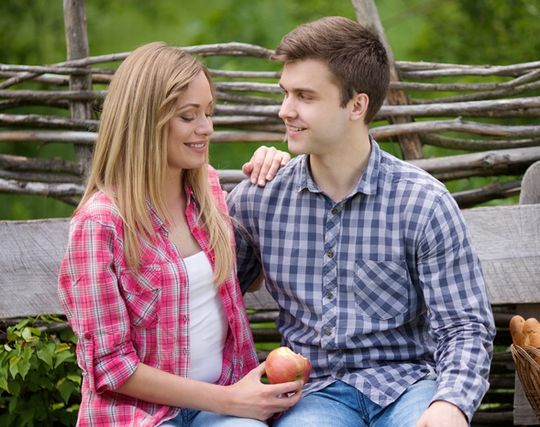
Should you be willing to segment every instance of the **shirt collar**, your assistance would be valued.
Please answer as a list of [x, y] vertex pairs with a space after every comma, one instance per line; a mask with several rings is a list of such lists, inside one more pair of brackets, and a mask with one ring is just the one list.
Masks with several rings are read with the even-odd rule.
[[[358, 182], [355, 189], [351, 192], [350, 196], [360, 193], [368, 195], [376, 194], [378, 178], [381, 160], [381, 149], [375, 140], [370, 135], [371, 149], [370, 156], [365, 170]], [[299, 192], [305, 189], [313, 193], [320, 193], [321, 191], [315, 182], [312, 176], [309, 165], [309, 155], [303, 155], [300, 160], [299, 184], [298, 189]]]

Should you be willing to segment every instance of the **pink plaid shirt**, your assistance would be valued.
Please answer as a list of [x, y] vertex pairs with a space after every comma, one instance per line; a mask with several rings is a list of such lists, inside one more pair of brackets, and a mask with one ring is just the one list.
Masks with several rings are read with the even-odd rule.
[[[168, 238], [166, 224], [150, 209], [155, 235], [152, 241], [141, 243], [141, 268], [137, 273], [128, 267], [124, 254], [123, 222], [115, 206], [107, 195], [99, 191], [72, 218], [67, 251], [62, 263], [59, 278], [59, 295], [70, 324], [78, 337], [77, 360], [83, 371], [82, 398], [78, 422], [79, 426], [153, 426], [178, 415], [179, 409], [138, 400], [115, 392], [133, 373], [140, 362], [183, 377], [188, 375], [189, 356], [188, 279], [184, 263], [177, 250]], [[223, 369], [217, 384], [227, 385], [237, 381], [258, 364], [252, 336], [235, 272], [218, 290], [229, 324], [229, 329], [223, 354]], [[209, 249], [207, 232], [197, 223], [198, 209], [188, 188], [186, 215], [191, 232], [213, 265], [215, 260], [213, 252]], [[215, 170], [209, 167], [209, 180], [212, 192], [219, 207], [226, 211], [224, 196]]]

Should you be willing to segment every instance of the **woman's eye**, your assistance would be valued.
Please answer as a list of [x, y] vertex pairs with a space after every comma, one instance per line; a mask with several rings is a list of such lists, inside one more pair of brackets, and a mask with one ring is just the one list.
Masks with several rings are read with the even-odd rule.
[[188, 122], [194, 120], [194, 117], [189, 115], [190, 116], [185, 115], [182, 115], [179, 117], [183, 120]]

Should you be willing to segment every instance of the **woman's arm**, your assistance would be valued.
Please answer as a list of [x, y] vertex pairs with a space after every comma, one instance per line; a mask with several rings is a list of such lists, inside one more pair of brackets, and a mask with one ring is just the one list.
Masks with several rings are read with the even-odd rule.
[[222, 414], [265, 420], [269, 418], [274, 414], [284, 411], [297, 403], [301, 395], [302, 382], [298, 381], [273, 385], [263, 384], [260, 379], [264, 372], [264, 363], [251, 371], [239, 382], [228, 386], [222, 386], [198, 381], [174, 375], [147, 365], [140, 363], [135, 372], [126, 382], [115, 391], [135, 398], [164, 405], [210, 411]]

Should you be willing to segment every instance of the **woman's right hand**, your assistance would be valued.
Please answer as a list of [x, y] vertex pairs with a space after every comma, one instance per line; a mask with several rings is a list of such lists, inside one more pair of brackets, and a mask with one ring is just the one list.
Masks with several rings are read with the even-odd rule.
[[243, 378], [238, 382], [227, 387], [226, 407], [224, 408], [224, 412], [230, 415], [252, 418], [263, 421], [268, 419], [277, 413], [283, 412], [296, 404], [301, 398], [302, 381], [296, 381], [279, 384], [265, 384], [261, 382], [261, 378], [265, 372], [264, 362], [251, 371]]

